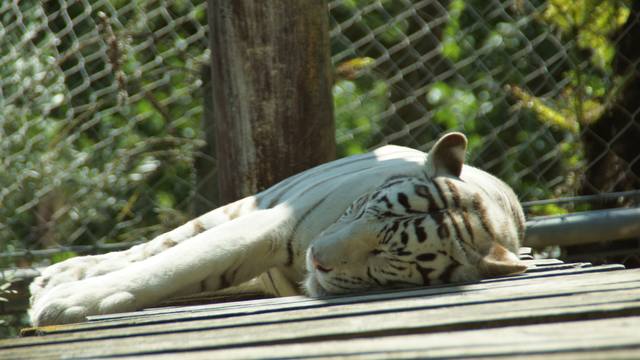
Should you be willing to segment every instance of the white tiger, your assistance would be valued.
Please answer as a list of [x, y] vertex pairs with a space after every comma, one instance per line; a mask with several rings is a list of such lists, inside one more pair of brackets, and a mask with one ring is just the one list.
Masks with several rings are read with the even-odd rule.
[[405, 147], [385, 146], [371, 153], [348, 157], [316, 167], [289, 178], [262, 192], [214, 210], [148, 242], [120, 252], [74, 258], [48, 267], [31, 285], [31, 321], [35, 326], [83, 321], [89, 315], [131, 311], [151, 306], [176, 295], [218, 290], [253, 280], [264, 292], [282, 296], [305, 293], [312, 297], [377, 289], [474, 280], [481, 278], [519, 273], [527, 269], [515, 256], [524, 235], [524, 216], [516, 196], [508, 186], [490, 174], [464, 164], [467, 141], [462, 133], [450, 133], [440, 138], [428, 154]]

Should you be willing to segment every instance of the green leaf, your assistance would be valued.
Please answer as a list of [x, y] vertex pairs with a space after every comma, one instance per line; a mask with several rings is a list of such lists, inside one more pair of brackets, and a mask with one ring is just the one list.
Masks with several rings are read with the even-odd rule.
[[165, 208], [173, 208], [175, 204], [175, 200], [174, 196], [170, 193], [165, 191], [159, 191], [156, 195], [156, 202], [160, 207]]
[[460, 47], [454, 39], [448, 38], [442, 42], [442, 52], [443, 56], [449, 59], [454, 62], [459, 60], [461, 56], [461, 52], [462, 52]]
[[428, 103], [432, 105], [436, 105], [442, 103], [447, 99], [451, 97], [452, 93], [452, 90], [450, 86], [443, 82], [437, 82], [433, 84], [427, 94], [427, 99]]
[[65, 251], [67, 252], [63, 252], [57, 253], [51, 256], [51, 259], [52, 263], [58, 263], [71, 258], [78, 256], [79, 255], [75, 252], [71, 251]]

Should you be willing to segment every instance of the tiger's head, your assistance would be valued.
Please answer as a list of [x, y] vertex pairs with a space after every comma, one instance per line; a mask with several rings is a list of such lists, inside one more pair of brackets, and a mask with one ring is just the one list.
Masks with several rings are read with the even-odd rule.
[[373, 191], [362, 196], [353, 203], [338, 220], [315, 239], [307, 252], [307, 276], [304, 285], [309, 295], [318, 296], [397, 287], [413, 287], [423, 285], [476, 280], [482, 278], [520, 273], [527, 269], [516, 255], [524, 234], [524, 216], [516, 196], [506, 184], [489, 174], [469, 166], [463, 166], [467, 141], [462, 133], [450, 133], [439, 139], [428, 154], [424, 176], [394, 176]]

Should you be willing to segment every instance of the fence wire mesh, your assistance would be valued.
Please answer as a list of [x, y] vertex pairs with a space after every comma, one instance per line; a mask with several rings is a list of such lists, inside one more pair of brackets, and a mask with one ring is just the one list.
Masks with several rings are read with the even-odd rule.
[[[391, 143], [427, 150], [440, 132], [459, 129], [469, 135], [469, 162], [502, 177], [526, 201], [581, 195], [605, 194], [640, 189], [639, 100], [640, 23], [637, 4], [621, 0], [583, 1], [579, 2], [524, 0], [338, 0], [329, 2], [332, 48], [336, 82], [333, 91], [340, 157]], [[208, 62], [206, 1], [117, 0], [43, 1], [1, 1], [0, 7], [0, 268], [35, 268], [79, 254], [112, 250], [151, 238], [218, 204], [207, 190], [215, 176], [215, 157], [203, 137], [210, 123], [204, 120]], [[607, 206], [634, 206], [636, 196], [609, 196], [598, 202], [544, 202], [526, 207], [530, 214], [553, 214]], [[638, 245], [636, 241], [620, 250], [627, 260], [638, 262]]]

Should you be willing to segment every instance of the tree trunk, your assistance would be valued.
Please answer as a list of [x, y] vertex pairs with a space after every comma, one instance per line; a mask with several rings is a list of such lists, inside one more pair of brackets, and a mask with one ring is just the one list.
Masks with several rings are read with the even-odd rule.
[[220, 205], [218, 198], [217, 164], [215, 158], [216, 151], [215, 146], [215, 139], [216, 133], [213, 118], [213, 101], [211, 81], [211, 66], [208, 64], [202, 66], [201, 72], [203, 97], [203, 116], [201, 126], [205, 144], [196, 154], [194, 162], [194, 166], [196, 173], [196, 194], [192, 203], [192, 214], [196, 216], [203, 214]]
[[327, 5], [325, 1], [276, 0], [266, 1], [241, 0], [209, 0], [210, 45], [211, 49], [214, 118], [215, 122], [219, 193], [220, 202], [225, 203], [258, 192], [285, 178], [308, 168], [335, 159], [335, 132], [331, 91], [332, 82], [330, 61]]

